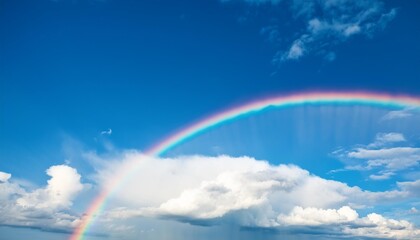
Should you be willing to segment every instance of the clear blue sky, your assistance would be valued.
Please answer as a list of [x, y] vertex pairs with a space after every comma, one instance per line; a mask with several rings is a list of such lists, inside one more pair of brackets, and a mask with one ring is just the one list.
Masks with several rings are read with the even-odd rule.
[[[48, 189], [46, 170], [53, 166], [69, 166], [81, 175], [81, 182], [86, 185], [79, 195], [71, 198], [73, 206], [58, 206], [39, 215], [64, 211], [78, 217], [103, 183], [98, 175], [109, 156], [124, 161], [124, 157], [114, 157], [131, 148], [140, 152], [171, 133], [210, 114], [257, 98], [313, 90], [360, 90], [420, 96], [420, 54], [419, 1], [339, 1], [213, 0], [191, 1], [77, 0], [0, 0], [0, 172], [11, 174], [10, 180], [1, 181], [0, 195], [8, 199], [7, 204], [19, 204], [13, 197], [3, 194], [16, 188], [5, 184], [16, 184], [35, 202], [29, 195], [39, 189]], [[189, 154], [247, 156], [266, 160], [273, 164], [292, 163], [325, 179], [334, 179], [371, 191], [404, 191], [397, 182], [415, 182], [419, 177], [418, 170], [420, 132], [417, 113], [410, 110], [400, 119], [382, 120], [393, 109], [361, 108], [327, 108], [316, 107], [267, 113], [238, 121], [204, 134], [169, 153], [169, 157]], [[413, 153], [399, 156], [410, 160], [412, 165], [394, 172], [389, 169], [359, 171], [350, 156], [359, 148], [367, 149], [411, 148]], [[418, 201], [404, 200], [406, 204], [393, 203], [378, 212], [397, 219], [409, 219], [419, 224], [418, 214], [407, 217], [400, 211], [419, 210]], [[22, 233], [34, 231], [48, 239], [66, 239], [69, 235], [50, 232], [69, 232], [72, 228], [67, 226], [48, 229], [44, 231], [25, 229]], [[1, 218], [0, 225], [13, 228], [0, 227], [0, 236], [21, 231], [21, 223]], [[170, 224], [169, 229], [176, 229], [181, 219], [158, 224], [153, 216], [146, 225]], [[355, 133], [336, 123], [348, 120], [348, 125], [361, 127]], [[325, 159], [328, 163], [321, 166], [311, 163], [310, 158]], [[145, 207], [136, 204], [116, 201], [115, 206]], [[98, 227], [98, 232], [109, 235], [109, 229]], [[93, 152], [99, 155], [96, 160], [86, 156]], [[370, 211], [357, 210], [361, 218]], [[300, 149], [309, 145], [314, 146], [303, 153]], [[44, 228], [44, 223], [35, 224], [34, 229]], [[382, 173], [383, 181], [372, 181]], [[344, 205], [327, 205], [337, 210]], [[167, 239], [163, 236], [151, 236], [152, 239]], [[196, 215], [186, 215], [187, 223]], [[254, 228], [245, 233], [259, 234]], [[320, 132], [328, 135], [325, 139], [319, 138]], [[306, 131], [304, 141], [300, 131]], [[181, 225], [188, 231], [197, 231]], [[176, 236], [183, 236], [180, 229]], [[301, 123], [303, 115], [307, 120]]]

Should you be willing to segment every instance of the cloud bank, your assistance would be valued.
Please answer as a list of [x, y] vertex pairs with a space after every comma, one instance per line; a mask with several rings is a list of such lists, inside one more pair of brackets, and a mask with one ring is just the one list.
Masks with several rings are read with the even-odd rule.
[[103, 218], [108, 219], [123, 219], [141, 217], [161, 218], [201, 225], [217, 225], [227, 223], [240, 227], [263, 228], [270, 228], [278, 230], [314, 228], [318, 231], [345, 237], [354, 236], [408, 239], [419, 238], [419, 230], [411, 223], [404, 220], [391, 219], [374, 212], [361, 217], [358, 211], [374, 206], [409, 198], [417, 194], [419, 186], [414, 182], [399, 183], [396, 189], [382, 192], [372, 192], [337, 181], [324, 179], [294, 165], [275, 165], [248, 157], [236, 157], [222, 156], [216, 157], [194, 156], [162, 159], [145, 156], [137, 152], [127, 152], [117, 160], [107, 159], [99, 169], [96, 180], [105, 187], [113, 181], [113, 173], [136, 166], [135, 173], [124, 185], [124, 189], [117, 190], [110, 201], [112, 206]]

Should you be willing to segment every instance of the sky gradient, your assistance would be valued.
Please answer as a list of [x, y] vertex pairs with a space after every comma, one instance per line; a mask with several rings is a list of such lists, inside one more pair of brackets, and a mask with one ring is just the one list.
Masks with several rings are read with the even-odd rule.
[[[215, 127], [194, 137], [156, 158], [145, 157], [142, 153], [166, 137], [206, 117], [251, 101], [305, 92], [363, 91], [420, 97], [420, 28], [416, 27], [420, 5], [415, 1], [298, 1], [257, 0], [151, 1], [66, 0], [12, 1], [0, 1], [0, 200], [0, 239], [25, 239], [29, 236], [45, 239], [68, 239], [92, 201], [128, 163], [145, 158], [146, 164], [118, 196], [110, 198], [101, 221], [95, 223], [86, 239], [133, 239], [141, 232], [146, 239], [232, 239], [273, 239], [286, 236], [291, 239], [334, 239], [338, 237], [399, 237], [380, 234], [393, 224], [407, 230], [403, 239], [418, 238], [420, 135], [418, 108], [321, 105], [269, 110]], [[308, 188], [307, 197], [317, 199], [310, 193], [320, 185], [334, 195], [335, 202], [300, 202], [296, 200]], [[208, 197], [208, 185], [213, 186], [215, 202], [225, 210], [215, 210], [200, 199]], [[333, 221], [341, 223], [333, 226], [316, 217], [329, 215]], [[290, 195], [283, 195], [282, 187], [270, 185], [271, 180], [288, 187]], [[299, 216], [309, 219], [314, 216], [312, 223], [296, 222]], [[369, 235], [365, 224], [376, 224]], [[188, 204], [196, 209], [183, 209], [179, 204]], [[135, 186], [147, 180], [144, 190]], [[258, 185], [254, 190], [240, 184]], [[277, 199], [289, 199], [283, 205]]]

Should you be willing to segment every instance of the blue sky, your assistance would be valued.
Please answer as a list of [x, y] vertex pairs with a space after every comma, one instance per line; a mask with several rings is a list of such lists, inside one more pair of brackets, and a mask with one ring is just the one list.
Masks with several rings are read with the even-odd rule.
[[[0, 215], [0, 237], [22, 239], [33, 233], [44, 239], [66, 239], [88, 204], [107, 182], [108, 172], [130, 162], [127, 151], [136, 151], [135, 158], [142, 158], [141, 152], [160, 140], [185, 126], [213, 113], [259, 98], [305, 91], [361, 90], [420, 96], [420, 28], [416, 27], [420, 5], [415, 1], [278, 1], [274, 0], [138, 1], [63, 0], [13, 1], [0, 1], [0, 160], [1, 208], [13, 209]], [[176, 162], [179, 156], [202, 155], [201, 165], [216, 169], [205, 178], [185, 178], [195, 183], [177, 186], [163, 185], [180, 191], [159, 198], [148, 192], [113, 198], [105, 216], [115, 222], [115, 227], [106, 222], [95, 224], [93, 239], [132, 239], [138, 232], [119, 235], [118, 228], [125, 225], [146, 231], [150, 239], [168, 239], [157, 233], [167, 229], [173, 232], [173, 239], [187, 239], [195, 237], [227, 239], [237, 235], [244, 239], [269, 238], [284, 236], [299, 239], [327, 239], [341, 234], [356, 238], [370, 237], [360, 225], [371, 212], [397, 221], [408, 220], [419, 238], [418, 195], [420, 133], [418, 112], [414, 109], [383, 109], [375, 107], [304, 106], [291, 109], [269, 111], [233, 122], [206, 132], [174, 149], [165, 156]], [[301, 206], [303, 215], [311, 207], [316, 216], [324, 216], [324, 209], [335, 209], [338, 217], [356, 210], [360, 217], [333, 227], [326, 223], [315, 225], [301, 224], [292, 231], [285, 232], [282, 227], [245, 223], [243, 216], [249, 214], [268, 215], [256, 205], [239, 207], [225, 206], [229, 210], [216, 220], [212, 219], [206, 228], [190, 225], [202, 215], [210, 216], [211, 212], [178, 212], [178, 219], [160, 220], [173, 212], [161, 205], [166, 201], [179, 199], [189, 186], [201, 194], [200, 183], [207, 181], [224, 185], [217, 176], [230, 173], [208, 163], [210, 157], [217, 158], [225, 154], [229, 160], [248, 166], [242, 170], [248, 172], [260, 166], [263, 171], [277, 171], [273, 167], [282, 164], [294, 164], [323, 179], [332, 180], [375, 193], [395, 193], [387, 201], [360, 202], [345, 195], [346, 201], [326, 204], [290, 202], [289, 209], [269, 202], [280, 220], [276, 224], [289, 225]], [[135, 215], [123, 219], [113, 219], [111, 214], [122, 207]], [[59, 191], [64, 197], [57, 200], [48, 198], [50, 191]], [[75, 222], [57, 225], [64, 213]], [[277, 195], [273, 189], [263, 189], [273, 200]], [[49, 209], [40, 203], [40, 199], [54, 202]], [[369, 155], [381, 151], [381, 163]], [[395, 160], [405, 164], [399, 168], [392, 165]], [[14, 215], [24, 216], [24, 221], [13, 220]], [[149, 165], [160, 164], [161, 159], [153, 159]], [[152, 196], [148, 201], [141, 200], [143, 194]], [[351, 211], [337, 211], [346, 206], [351, 207]], [[360, 227], [345, 228], [350, 222]], [[263, 159], [270, 163], [269, 167], [261, 165]], [[302, 173], [302, 179], [316, 180]], [[247, 155], [251, 160], [235, 159]], [[65, 185], [66, 179], [72, 179], [71, 185]], [[144, 207], [156, 209], [145, 213]], [[359, 229], [358, 234], [347, 229]], [[156, 171], [164, 176], [169, 173]]]

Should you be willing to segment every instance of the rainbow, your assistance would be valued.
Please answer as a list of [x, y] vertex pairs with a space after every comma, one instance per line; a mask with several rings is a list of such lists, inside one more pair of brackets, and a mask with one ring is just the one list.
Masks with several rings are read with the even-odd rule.
[[[255, 101], [223, 111], [195, 123], [168, 137], [152, 147], [145, 152], [146, 155], [156, 156], [160, 156], [180, 144], [209, 129], [241, 117], [257, 113], [267, 109], [271, 107], [278, 108], [296, 106], [308, 104], [317, 105], [326, 104], [349, 105], [363, 105], [383, 107], [420, 107], [420, 98], [403, 95], [393, 95], [380, 93], [364, 92], [312, 92], [285, 96], [273, 97]], [[83, 218], [74, 231], [69, 240], [82, 240], [89, 227], [94, 221], [104, 207], [107, 199], [124, 181], [136, 172], [136, 166], [130, 166], [130, 168], [125, 169], [116, 176], [114, 184], [101, 192], [94, 200], [91, 204]]]

